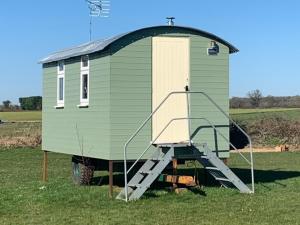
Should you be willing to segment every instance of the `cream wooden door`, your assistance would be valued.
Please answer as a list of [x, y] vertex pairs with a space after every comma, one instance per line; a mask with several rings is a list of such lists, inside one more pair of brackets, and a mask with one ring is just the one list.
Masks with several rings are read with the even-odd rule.
[[[185, 86], [189, 84], [189, 69], [190, 63], [189, 54], [190, 56], [189, 38], [181, 37], [153, 37], [152, 40], [152, 111], [156, 109], [163, 99], [172, 91], [185, 91]], [[154, 140], [163, 129], [168, 122], [174, 118], [180, 118], [188, 116], [187, 98], [186, 94], [177, 94], [169, 97], [169, 98], [154, 115], [152, 121], [152, 140], [154, 144], [163, 143], [185, 143], [189, 142], [189, 135], [188, 122], [187, 120], [173, 121], [169, 126], [159, 137], [155, 142]]]

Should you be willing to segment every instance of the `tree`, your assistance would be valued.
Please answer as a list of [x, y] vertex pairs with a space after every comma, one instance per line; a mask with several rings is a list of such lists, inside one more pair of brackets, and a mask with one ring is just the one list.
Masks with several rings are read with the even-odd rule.
[[5, 109], [11, 108], [10, 107], [11, 101], [9, 100], [5, 100], [7, 101], [3, 101], [3, 105]]
[[259, 107], [261, 101], [263, 96], [262, 95], [261, 91], [257, 89], [256, 90], [250, 91], [248, 92], [247, 96], [249, 97], [251, 105], [254, 107]]
[[20, 106], [22, 109], [23, 110], [41, 110], [42, 108], [42, 97], [40, 96], [33, 96], [29, 97], [25, 97], [19, 98]]

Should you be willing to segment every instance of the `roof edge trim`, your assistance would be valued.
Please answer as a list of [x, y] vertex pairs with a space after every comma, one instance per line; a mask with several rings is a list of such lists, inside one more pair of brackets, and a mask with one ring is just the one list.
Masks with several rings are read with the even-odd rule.
[[63, 60], [70, 58], [88, 54], [101, 51], [110, 45], [119, 40], [129, 35], [147, 30], [162, 28], [165, 28], [169, 30], [174, 29], [181, 29], [189, 31], [216, 41], [223, 44], [229, 48], [229, 53], [235, 53], [239, 51], [236, 47], [231, 44], [218, 36], [213, 34], [196, 28], [180, 26], [174, 26], [162, 25], [160, 26], [155, 26], [142, 28], [126, 33], [115, 36], [114, 37], [102, 40], [98, 40], [90, 42], [73, 47], [58, 51], [40, 60], [38, 63], [43, 64]]

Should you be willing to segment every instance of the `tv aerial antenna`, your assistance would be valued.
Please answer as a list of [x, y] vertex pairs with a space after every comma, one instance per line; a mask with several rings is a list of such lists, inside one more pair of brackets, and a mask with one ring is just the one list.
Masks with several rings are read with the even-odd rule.
[[109, 17], [110, 9], [110, 0], [84, 0], [87, 2], [88, 6], [90, 12], [89, 13], [90, 18], [89, 27], [89, 34], [90, 42], [92, 39], [92, 21], [94, 17], [102, 17], [106, 18]]

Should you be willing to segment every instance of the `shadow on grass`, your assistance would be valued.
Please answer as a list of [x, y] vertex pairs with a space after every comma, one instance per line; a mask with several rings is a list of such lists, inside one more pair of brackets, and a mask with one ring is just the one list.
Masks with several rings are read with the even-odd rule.
[[[282, 171], [278, 170], [254, 170], [255, 179], [255, 183], [274, 183], [282, 186], [286, 186], [278, 181], [288, 179], [296, 177], [300, 177], [300, 171]], [[186, 175], [199, 177], [198, 178], [200, 185], [208, 186], [209, 187], [216, 186], [220, 185], [215, 179], [202, 168], [198, 168], [195, 173], [195, 169], [187, 168], [189, 169], [178, 169], [178, 175]], [[247, 184], [251, 184], [251, 175], [249, 169], [239, 168], [232, 168], [232, 170], [243, 182]], [[151, 184], [151, 190], [169, 190], [172, 185], [171, 183], [165, 183], [156, 181], [152, 186]], [[90, 185], [108, 185], [108, 176], [101, 177], [94, 177]], [[119, 173], [114, 175], [114, 186], [124, 187], [124, 178], [123, 174]], [[205, 192], [198, 188], [189, 188], [193, 193], [201, 195], [206, 196]], [[157, 196], [155, 193], [147, 192], [148, 197]], [[172, 171], [164, 171], [165, 173], [172, 174]]]
[[[271, 170], [254, 170], [255, 183], [268, 183], [272, 182], [277, 184], [279, 180], [284, 180], [296, 177], [300, 177], [300, 172], [298, 171], [280, 171], [279, 169], [275, 170]], [[242, 180], [247, 184], [251, 183], [250, 169], [232, 168], [232, 171]]]

